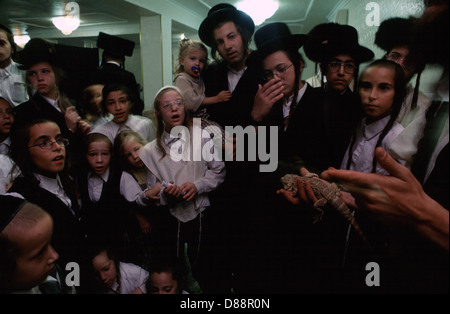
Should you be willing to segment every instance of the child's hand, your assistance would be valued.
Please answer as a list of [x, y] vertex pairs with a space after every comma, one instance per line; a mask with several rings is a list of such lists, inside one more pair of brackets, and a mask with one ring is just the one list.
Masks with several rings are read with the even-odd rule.
[[64, 114], [66, 125], [72, 132], [75, 132], [77, 129], [78, 123], [81, 119], [77, 112], [76, 111], [75, 106], [69, 106], [71, 107], [67, 107], [64, 113]]
[[149, 199], [158, 200], [160, 199], [159, 194], [161, 190], [164, 187], [160, 184], [155, 184], [154, 186], [149, 189], [148, 188], [145, 192], [145, 196]]
[[181, 187], [180, 186], [183, 197], [183, 198], [185, 201], [189, 201], [191, 200], [197, 195], [198, 191], [195, 185], [196, 184], [194, 184], [190, 182], [186, 182]]
[[176, 185], [170, 185], [164, 189], [164, 193], [168, 194], [170, 196], [175, 198], [179, 198], [180, 197], [182, 193], [181, 188]]
[[217, 95], [218, 100], [220, 100], [217, 102], [224, 102], [229, 100], [230, 98], [231, 100], [232, 95], [230, 91], [226, 90], [222, 91], [218, 94]]
[[77, 127], [80, 132], [84, 135], [86, 135], [91, 131], [91, 127], [89, 123], [87, 121], [83, 120], [79, 120], [77, 124]]

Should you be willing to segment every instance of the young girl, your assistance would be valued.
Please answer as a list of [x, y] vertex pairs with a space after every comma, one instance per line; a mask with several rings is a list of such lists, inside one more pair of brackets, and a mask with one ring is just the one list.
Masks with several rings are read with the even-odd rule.
[[84, 151], [86, 163], [84, 167], [80, 169], [77, 179], [77, 184], [79, 191], [82, 205], [81, 208], [88, 235], [96, 238], [101, 237], [109, 240], [117, 245], [117, 249], [121, 249], [123, 244], [123, 226], [121, 225], [126, 211], [127, 205], [120, 193], [120, 181], [121, 173], [115, 165], [113, 161], [113, 145], [107, 136], [99, 133], [91, 133], [85, 137], [85, 149]]
[[133, 104], [130, 100], [130, 92], [126, 86], [118, 84], [109, 84], [104, 87], [102, 91], [102, 110], [105, 115], [110, 114], [113, 116], [112, 120], [96, 128], [94, 132], [105, 134], [114, 144], [114, 139], [121, 131], [129, 129], [138, 133], [141, 137], [147, 141], [152, 141], [155, 137], [155, 133], [153, 124], [151, 120], [145, 117], [131, 114], [131, 109]]
[[116, 256], [114, 251], [106, 246], [94, 245], [91, 252], [91, 263], [95, 276], [96, 281], [99, 285], [99, 289], [97, 292], [109, 294], [146, 294], [146, 288], [145, 283], [148, 277], [148, 271], [134, 264], [122, 262], [118, 256]]
[[[343, 169], [384, 174], [388, 174], [383, 168], [378, 165], [374, 156], [375, 149], [380, 146], [387, 150], [394, 139], [403, 131], [403, 127], [396, 120], [402, 105], [403, 100], [406, 92], [406, 80], [404, 72], [400, 66], [393, 61], [385, 60], [376, 60], [367, 67], [360, 76], [358, 87], [362, 105], [365, 112], [365, 116], [357, 129], [356, 129], [342, 162], [341, 168]], [[404, 161], [398, 161], [404, 165]]]
[[[387, 150], [392, 142], [403, 130], [401, 124], [396, 121], [406, 93], [406, 86], [407, 82], [404, 71], [396, 62], [381, 59], [373, 62], [361, 73], [358, 84], [358, 89], [365, 115], [353, 136], [342, 162], [341, 169], [388, 175], [390, 174], [378, 164], [375, 157], [375, 149], [380, 146]], [[391, 266], [386, 264], [389, 259], [392, 237], [392, 230], [379, 222], [374, 220], [363, 211], [355, 211], [355, 217], [372, 246], [371, 250], [357, 237], [355, 232], [351, 233], [351, 226], [348, 226], [344, 250], [343, 263], [357, 275], [359, 268], [371, 261], [377, 262], [383, 268], [387, 269]], [[348, 277], [349, 288], [354, 289], [360, 285], [355, 278]], [[406, 163], [402, 160], [396, 160], [402, 164]]]
[[[150, 241], [150, 233], [153, 231], [151, 222], [152, 218], [152, 206], [155, 202], [154, 199], [158, 198], [157, 194], [162, 186], [156, 185], [149, 189], [147, 188], [146, 179], [149, 172], [139, 157], [141, 150], [147, 143], [138, 133], [131, 130], [126, 130], [119, 133], [116, 137], [114, 144], [115, 153], [119, 160], [120, 165], [123, 171], [120, 178], [120, 193], [131, 205], [131, 214], [135, 219], [130, 222], [130, 232], [133, 237], [134, 235], [137, 253], [132, 254], [143, 254], [144, 263], [148, 263], [147, 255], [151, 246]], [[138, 224], [137, 226], [133, 226], [133, 221]]]
[[214, 97], [205, 97], [205, 85], [201, 78], [203, 72], [207, 64], [207, 56], [208, 52], [206, 46], [200, 41], [185, 39], [180, 41], [179, 63], [174, 81], [174, 85], [178, 87], [182, 92], [187, 108], [193, 113], [195, 117], [199, 117], [207, 120], [208, 117], [205, 106], [216, 103], [228, 101], [231, 97], [231, 92], [227, 90], [222, 91]]
[[[59, 263], [62, 270], [66, 269], [66, 264], [72, 262], [78, 262], [83, 277], [83, 269], [86, 265], [84, 240], [85, 234], [80, 221], [80, 211], [75, 184], [68, 174], [66, 160], [66, 148], [69, 144], [68, 140], [64, 138], [59, 127], [55, 122], [47, 120], [33, 120], [20, 126], [11, 133], [11, 157], [21, 172], [20, 176], [15, 179], [9, 191], [19, 193], [27, 200], [41, 207], [50, 213], [54, 221], [54, 231], [51, 243], [60, 255]], [[79, 288], [88, 288], [87, 284]]]
[[[202, 212], [210, 205], [208, 194], [216, 189], [224, 181], [225, 173], [225, 164], [221, 161], [192, 161], [193, 147], [193, 141], [188, 139], [192, 136], [192, 122], [182, 96], [182, 92], [176, 86], [166, 86], [159, 90], [155, 97], [154, 106], [158, 125], [157, 130], [157, 138], [145, 146], [140, 155], [141, 160], [145, 163], [149, 171], [147, 186], [153, 187], [157, 184], [161, 184], [165, 187], [160, 189], [160, 199], [156, 201], [161, 205], [165, 205], [171, 212], [166, 226], [168, 245], [172, 250], [171, 254], [182, 256], [184, 243], [188, 243], [188, 257], [194, 267], [200, 247], [202, 224], [201, 218]], [[185, 127], [176, 137], [172, 137], [170, 133], [176, 126]], [[209, 134], [203, 134], [203, 142], [209, 138]], [[185, 133], [189, 128], [189, 134]], [[190, 155], [185, 153], [190, 151]]]

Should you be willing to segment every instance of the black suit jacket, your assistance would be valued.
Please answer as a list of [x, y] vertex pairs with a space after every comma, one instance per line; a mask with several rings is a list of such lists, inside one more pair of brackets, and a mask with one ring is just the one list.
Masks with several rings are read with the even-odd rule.
[[44, 189], [38, 186], [28, 178], [20, 177], [15, 179], [9, 192], [16, 192], [20, 194], [27, 200], [41, 207], [49, 213], [53, 217], [54, 227], [52, 241], [52, 245], [59, 254], [58, 264], [60, 264], [63, 270], [68, 262], [85, 263], [85, 244], [84, 231], [79, 216], [79, 209], [77, 200], [74, 189], [67, 187], [63, 181], [64, 189], [70, 198], [72, 203], [72, 209], [76, 215], [73, 214], [70, 208], [55, 195]]
[[323, 95], [320, 90], [307, 85], [305, 92], [291, 116], [288, 126], [284, 131], [284, 123], [282, 101], [275, 104], [270, 113], [263, 122], [264, 125], [277, 125], [279, 128], [278, 149], [280, 162], [288, 167], [285, 171], [295, 171], [297, 174], [300, 165], [304, 165], [311, 171], [317, 171], [326, 168], [328, 163], [325, 126], [325, 118], [323, 106]]
[[[232, 98], [226, 102], [218, 103], [207, 106], [207, 111], [210, 115], [211, 120], [215, 121], [223, 127], [228, 126], [235, 126], [239, 125], [245, 127], [252, 123], [250, 114], [253, 107], [254, 99], [262, 76], [260, 74], [258, 70], [249, 66], [242, 76], [232, 94]], [[220, 92], [224, 90], [229, 90], [228, 81], [228, 68], [225, 62], [211, 64], [207, 69], [203, 78], [205, 85], [205, 97], [211, 97], [215, 96]]]
[[137, 82], [135, 76], [132, 72], [126, 70], [114, 64], [110, 63], [105, 63], [96, 71], [92, 73], [89, 79], [90, 84], [100, 83], [106, 85], [112, 83], [119, 83], [127, 86], [132, 94], [133, 99], [133, 107], [131, 111], [133, 114], [142, 115], [144, 108], [144, 104], [140, 97], [140, 93]]

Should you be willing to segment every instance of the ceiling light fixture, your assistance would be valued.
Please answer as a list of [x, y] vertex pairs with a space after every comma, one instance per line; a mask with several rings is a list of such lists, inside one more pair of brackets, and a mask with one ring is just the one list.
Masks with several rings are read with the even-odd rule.
[[14, 35], [14, 41], [19, 47], [24, 48], [24, 47], [29, 40], [30, 40], [30, 36], [26, 34], [22, 34], [24, 35]]
[[255, 25], [259, 25], [263, 23], [267, 19], [271, 17], [279, 8], [279, 4], [277, 0], [245, 0], [238, 2], [236, 6], [238, 10], [244, 11], [246, 13], [251, 16], [255, 24]]
[[80, 24], [79, 15], [80, 17], [80, 11], [78, 3], [74, 2], [70, 2], [65, 5], [65, 10], [69, 12], [64, 16], [61, 16], [52, 18], [53, 23], [64, 35], [68, 35], [78, 28]]

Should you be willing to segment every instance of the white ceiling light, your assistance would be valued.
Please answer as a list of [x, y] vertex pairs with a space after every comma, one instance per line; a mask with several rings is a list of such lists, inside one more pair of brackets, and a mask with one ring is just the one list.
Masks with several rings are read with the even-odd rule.
[[238, 10], [244, 11], [246, 13], [251, 16], [255, 24], [255, 25], [259, 25], [263, 23], [267, 19], [271, 17], [279, 8], [279, 4], [277, 0], [245, 0], [238, 2], [236, 6]]
[[52, 19], [53, 24], [65, 35], [69, 35], [70, 34], [79, 27], [80, 23], [80, 18], [79, 20], [80, 12], [79, 5], [75, 2], [70, 2], [65, 6], [65, 10], [70, 12], [67, 15], [53, 18]]
[[14, 41], [19, 47], [24, 48], [24, 47], [29, 40], [30, 40], [30, 36], [26, 34], [22, 35], [14, 35]]

